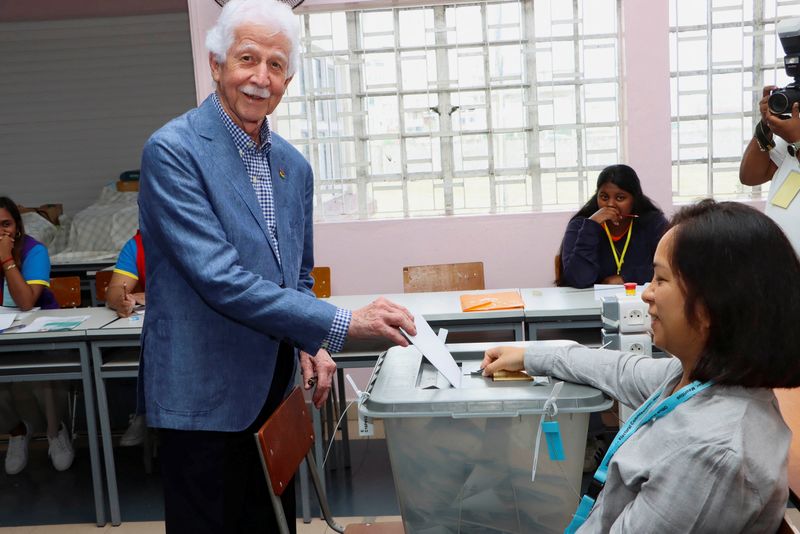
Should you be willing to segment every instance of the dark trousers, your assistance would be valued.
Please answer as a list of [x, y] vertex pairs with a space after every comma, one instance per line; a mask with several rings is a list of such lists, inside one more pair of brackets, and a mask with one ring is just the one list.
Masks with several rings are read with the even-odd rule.
[[[245, 431], [237, 432], [186, 431], [159, 428], [161, 470], [164, 488], [166, 533], [171, 534], [217, 534], [252, 533], [277, 534], [279, 530], [253, 435], [280, 404], [287, 385], [293, 380], [293, 349], [282, 344], [278, 354], [275, 373], [268, 396], [258, 417]], [[291, 532], [296, 532], [295, 494], [293, 480], [282, 496], [283, 506]]]

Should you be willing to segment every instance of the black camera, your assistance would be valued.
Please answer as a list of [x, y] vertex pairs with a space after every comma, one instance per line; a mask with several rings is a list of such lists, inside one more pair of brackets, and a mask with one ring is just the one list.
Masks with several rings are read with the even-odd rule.
[[774, 90], [768, 100], [768, 106], [771, 113], [787, 118], [790, 116], [794, 103], [800, 102], [800, 17], [796, 18], [786, 19], [779, 22], [777, 28], [780, 40], [785, 53], [784, 65], [787, 75], [793, 78], [794, 82], [781, 89]]

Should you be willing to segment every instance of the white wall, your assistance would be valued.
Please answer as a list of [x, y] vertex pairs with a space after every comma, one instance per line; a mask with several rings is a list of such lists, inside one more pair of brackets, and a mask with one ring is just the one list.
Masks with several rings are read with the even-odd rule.
[[78, 211], [94, 201], [103, 185], [116, 180], [122, 171], [139, 168], [142, 146], [149, 135], [168, 120], [194, 106], [195, 93], [187, 13], [168, 14], [46, 21], [0, 23], [0, 173], [0, 194], [10, 196], [18, 203], [37, 206], [47, 202], [62, 202], [69, 213]]

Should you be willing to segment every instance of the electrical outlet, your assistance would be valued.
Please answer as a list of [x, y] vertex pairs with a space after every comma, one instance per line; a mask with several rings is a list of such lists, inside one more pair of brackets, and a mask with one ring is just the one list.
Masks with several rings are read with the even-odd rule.
[[629, 350], [630, 352], [639, 353], [644, 353], [644, 349], [645, 350], [643, 345], [639, 343], [633, 343], [629, 346]]
[[644, 316], [641, 310], [637, 309], [630, 310], [628, 317], [628, 324], [633, 325], [642, 325], [644, 322]]

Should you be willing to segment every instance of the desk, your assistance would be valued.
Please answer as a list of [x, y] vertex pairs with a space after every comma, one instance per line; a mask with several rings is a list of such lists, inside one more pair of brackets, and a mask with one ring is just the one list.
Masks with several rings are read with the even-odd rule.
[[[64, 316], [89, 315], [88, 319], [75, 330], [58, 332], [20, 333], [11, 332], [0, 334], [0, 382], [59, 380], [81, 380], [83, 385], [91, 468], [97, 525], [102, 526], [106, 524], [96, 426], [94, 397], [85, 329], [92, 328], [100, 328], [117, 318], [115, 312], [102, 308], [75, 308], [77, 309], [43, 310], [31, 313], [22, 322], [29, 325], [37, 316]], [[47, 355], [30, 359], [30, 353], [49, 350], [74, 351], [77, 355]]]
[[465, 331], [469, 332], [507, 329], [513, 332], [513, 340], [520, 341], [524, 339], [523, 325], [524, 315], [522, 310], [482, 311], [464, 312], [461, 307], [460, 296], [466, 294], [483, 294], [518, 290], [514, 289], [502, 289], [467, 291], [455, 291], [424, 293], [412, 293], [376, 295], [334, 296], [324, 300], [336, 306], [353, 310], [365, 306], [380, 296], [384, 297], [421, 315], [434, 327], [446, 327], [450, 332]]
[[790, 499], [795, 506], [800, 506], [800, 389], [775, 389], [774, 392], [778, 400], [784, 420], [792, 432], [792, 441], [790, 446], [789, 455], [788, 474]]
[[[560, 327], [599, 328], [600, 303], [594, 299], [594, 290], [578, 290], [567, 288], [522, 289], [525, 309], [494, 311], [466, 312], [461, 311], [460, 296], [466, 293], [490, 293], [508, 290], [463, 291], [383, 295], [388, 299], [419, 313], [434, 327], [445, 327], [452, 332], [509, 331], [508, 341], [524, 341], [524, 323], [528, 322], [535, 339], [536, 328], [552, 327], [552, 323]], [[97, 398], [112, 524], [120, 525], [121, 517], [105, 385], [106, 378], [135, 377], [138, 373], [138, 358], [112, 359], [104, 357], [103, 350], [113, 347], [138, 347], [142, 321], [120, 319], [94, 329], [87, 329], [86, 334], [91, 353]], [[347, 367], [372, 367], [378, 355], [392, 345], [386, 340], [352, 340], [346, 342], [343, 351], [333, 357], [337, 364], [337, 394], [339, 406], [346, 407], [343, 369]], [[357, 295], [353, 296], [334, 296], [324, 300], [334, 305], [353, 310], [366, 306], [381, 295]], [[318, 410], [312, 410], [317, 438], [315, 451], [320, 473], [324, 455], [322, 425]], [[350, 437], [345, 424], [342, 428], [342, 440], [345, 445]], [[349, 463], [349, 449], [344, 445], [345, 463]], [[308, 498], [303, 496], [304, 508]], [[301, 472], [301, 482], [305, 478]]]
[[539, 330], [550, 329], [601, 328], [600, 316], [602, 309], [601, 302], [595, 298], [594, 288], [578, 289], [566, 287], [549, 287], [547, 288], [532, 288], [522, 289], [521, 292], [525, 306], [524, 311], [524, 319], [527, 326], [527, 340], [538, 340]]

